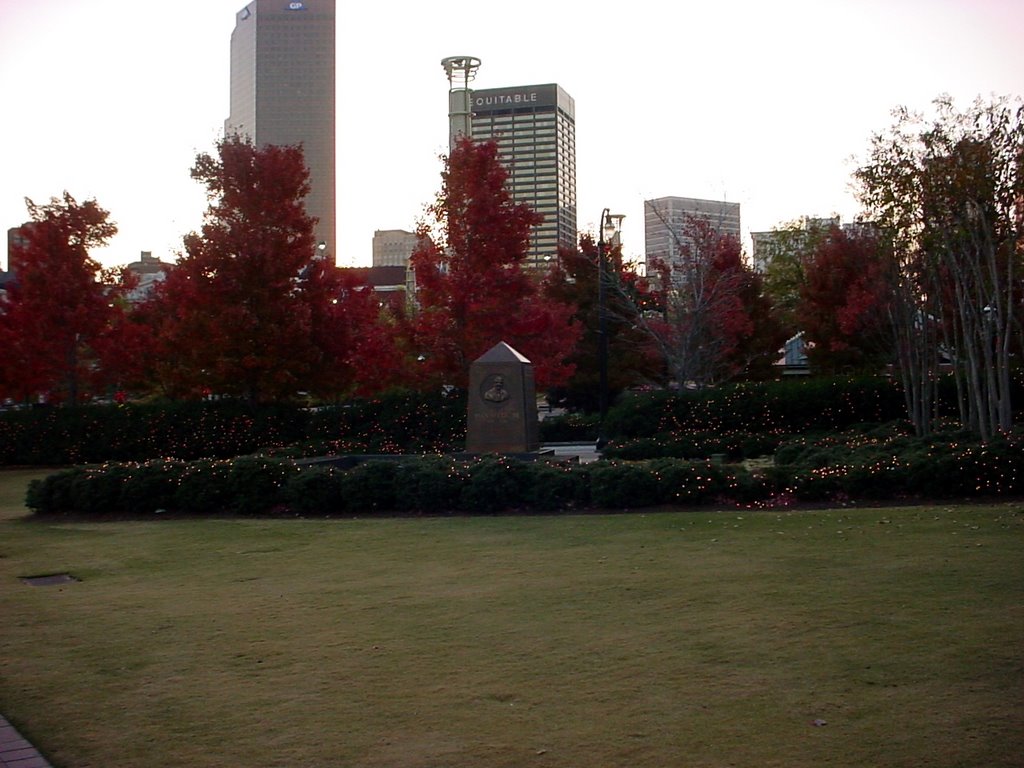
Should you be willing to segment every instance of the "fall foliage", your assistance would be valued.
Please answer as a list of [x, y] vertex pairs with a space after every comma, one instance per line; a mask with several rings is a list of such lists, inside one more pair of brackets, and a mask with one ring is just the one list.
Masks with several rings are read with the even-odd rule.
[[[608, 338], [608, 375], [609, 397], [613, 402], [619, 393], [632, 386], [660, 383], [664, 381], [664, 365], [652, 340], [639, 323], [639, 314], [656, 309], [656, 297], [650, 291], [647, 280], [639, 275], [634, 265], [624, 262], [621, 245], [615, 245], [606, 254], [606, 327]], [[591, 235], [583, 235], [576, 250], [563, 249], [559, 254], [558, 263], [545, 287], [545, 292], [552, 300], [575, 307], [574, 320], [581, 326], [582, 334], [570, 358], [575, 370], [571, 378], [550, 395], [561, 405], [593, 411], [599, 407], [599, 379], [598, 346], [599, 342], [598, 281], [598, 246]]]
[[1024, 251], [1024, 217], [1020, 214], [1024, 195], [1024, 104], [1005, 98], [980, 99], [961, 111], [948, 96], [938, 98], [931, 118], [901, 108], [895, 111], [893, 126], [872, 136], [868, 159], [854, 174], [860, 198], [870, 217], [892, 241], [892, 334], [895, 342], [897, 370], [908, 396], [908, 413], [920, 435], [930, 431], [934, 417], [935, 383], [941, 363], [950, 364], [957, 388], [961, 424], [986, 440], [1013, 426], [1010, 370], [1023, 346], [1017, 313], [1022, 294], [1021, 261]]
[[890, 360], [889, 301], [891, 259], [876, 232], [868, 230], [849, 232], [834, 227], [817, 245], [804, 267], [805, 277], [801, 288], [797, 316], [809, 342], [808, 357], [813, 367], [824, 372], [878, 371]]
[[440, 195], [428, 209], [430, 220], [419, 225], [420, 244], [411, 258], [417, 285], [413, 351], [420, 364], [416, 376], [423, 387], [443, 383], [466, 386], [470, 363], [497, 343], [503, 340], [532, 361], [538, 388], [563, 383], [573, 370], [567, 360], [579, 331], [571, 322], [572, 307], [546, 298], [537, 275], [528, 274], [523, 267], [531, 227], [540, 219], [527, 205], [514, 203], [505, 185], [507, 173], [498, 160], [496, 143], [461, 139], [445, 162]]
[[781, 339], [762, 291], [760, 279], [743, 261], [738, 239], [719, 233], [706, 219], [690, 218], [683, 224], [678, 256], [671, 261], [652, 260], [647, 271], [655, 281], [654, 303], [662, 308], [659, 313], [641, 315], [643, 325], [660, 349], [672, 379], [679, 385], [701, 387], [734, 378], [753, 364], [766, 365]]
[[105, 244], [118, 230], [109, 219], [109, 213], [92, 200], [79, 203], [66, 191], [61, 199], [54, 198], [45, 206], [26, 201], [32, 221], [21, 229], [27, 242], [17, 254], [17, 276], [0, 305], [0, 344], [4, 357], [0, 383], [0, 395], [24, 402], [42, 395], [52, 400], [77, 403], [82, 395], [102, 390], [103, 382], [97, 379], [97, 345], [122, 308], [118, 300], [120, 285], [113, 273], [103, 273], [99, 264], [89, 254], [89, 250]]
[[299, 277], [315, 258], [313, 220], [306, 213], [303, 200], [309, 189], [308, 174], [300, 147], [255, 146], [246, 139], [231, 135], [218, 144], [216, 156], [200, 153], [191, 172], [193, 178], [205, 185], [210, 202], [201, 231], [185, 236], [185, 253], [157, 290], [154, 298], [159, 340], [157, 378], [168, 395], [192, 397], [207, 393], [234, 395], [253, 401], [283, 399], [304, 388], [311, 375], [324, 361], [324, 351], [315, 344], [311, 334], [312, 320], [311, 295], [327, 302], [326, 293], [317, 290], [322, 271], [304, 281]]

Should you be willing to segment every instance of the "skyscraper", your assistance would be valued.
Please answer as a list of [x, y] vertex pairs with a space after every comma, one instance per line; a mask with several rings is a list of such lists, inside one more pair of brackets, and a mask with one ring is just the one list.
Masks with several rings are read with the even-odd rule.
[[335, 0], [253, 0], [238, 12], [231, 39], [230, 114], [225, 123], [225, 132], [246, 135], [257, 145], [302, 145], [310, 175], [311, 192], [306, 200], [307, 213], [319, 220], [315, 228], [316, 241], [326, 243], [326, 252], [337, 256], [335, 172]]
[[514, 202], [529, 204], [545, 220], [532, 231], [526, 266], [542, 266], [556, 257], [558, 246], [575, 247], [577, 234], [575, 130], [574, 100], [557, 84], [537, 85], [472, 91], [472, 137], [474, 141], [496, 140], [501, 161], [509, 173], [507, 185]]
[[738, 241], [741, 235], [740, 222], [740, 204], [722, 201], [677, 197], [663, 197], [645, 201], [645, 251], [647, 261], [658, 260], [671, 264], [678, 258], [681, 247], [693, 245], [685, 231], [687, 220], [701, 220], [707, 222], [718, 234], [734, 236]]

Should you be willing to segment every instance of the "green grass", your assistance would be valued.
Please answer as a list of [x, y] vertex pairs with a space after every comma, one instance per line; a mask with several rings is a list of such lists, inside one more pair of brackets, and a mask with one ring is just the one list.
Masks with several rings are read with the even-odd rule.
[[[1024, 747], [1024, 509], [1020, 504], [794, 512], [663, 512], [629, 515], [320, 521], [229, 520], [89, 523], [19, 519], [21, 491], [30, 474], [4, 472], [0, 482], [0, 709], [59, 766], [696, 766], [1020, 766]], [[17, 577], [68, 571], [82, 582], [48, 587], [26, 587]]]

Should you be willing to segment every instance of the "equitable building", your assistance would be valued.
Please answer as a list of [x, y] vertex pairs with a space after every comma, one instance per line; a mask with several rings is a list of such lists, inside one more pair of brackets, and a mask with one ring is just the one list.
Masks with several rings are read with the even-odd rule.
[[533, 229], [525, 266], [542, 267], [556, 258], [558, 247], [575, 248], [577, 236], [575, 117], [574, 101], [557, 83], [472, 91], [472, 137], [474, 141], [495, 140], [500, 158], [509, 175], [506, 185], [514, 202], [527, 204], [543, 217], [543, 222]]

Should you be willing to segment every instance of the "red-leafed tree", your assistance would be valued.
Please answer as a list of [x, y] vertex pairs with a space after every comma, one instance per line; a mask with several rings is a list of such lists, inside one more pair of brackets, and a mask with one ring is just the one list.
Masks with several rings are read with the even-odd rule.
[[340, 270], [322, 260], [317, 260], [303, 272], [302, 288], [311, 311], [310, 333], [314, 344], [322, 352], [322, 362], [313, 370], [306, 388], [324, 398], [335, 399], [350, 395], [370, 395], [401, 384], [402, 360], [396, 340], [402, 336], [399, 327], [403, 318], [392, 313], [392, 305], [382, 301], [370, 285], [344, 270]]
[[671, 260], [653, 260], [647, 267], [657, 287], [654, 300], [661, 312], [641, 315], [642, 325], [658, 345], [673, 380], [681, 386], [701, 387], [730, 379], [750, 370], [765, 370], [782, 339], [757, 274], [743, 261], [739, 242], [735, 237], [721, 234], [706, 219], [688, 218], [677, 235], [678, 255]]
[[98, 263], [89, 256], [89, 251], [106, 243], [117, 231], [115, 224], [109, 221], [109, 213], [91, 199], [80, 204], [66, 191], [62, 199], [54, 198], [45, 206], [26, 201], [32, 221], [21, 229], [27, 243], [17, 250], [17, 274], [0, 306], [0, 345], [4, 355], [0, 384], [3, 396], [25, 401], [43, 395], [74, 404], [85, 394], [97, 366], [95, 345], [119, 312], [118, 289], [110, 274], [104, 276]]
[[891, 337], [889, 326], [890, 271], [892, 262], [877, 234], [869, 229], [848, 233], [835, 227], [819, 243], [804, 268], [805, 276], [796, 313], [808, 341], [808, 359], [817, 370], [832, 372], [871, 370], [880, 368], [891, 361]]
[[[606, 267], [605, 317], [608, 342], [607, 372], [610, 401], [630, 386], [664, 382], [665, 367], [656, 347], [639, 322], [641, 314], [657, 310], [656, 297], [649, 290], [647, 280], [638, 274], [635, 265], [624, 262], [621, 246], [615, 244], [605, 255]], [[582, 334], [570, 358], [575, 370], [569, 381], [549, 394], [559, 405], [593, 411], [599, 408], [599, 367], [598, 246], [591, 235], [582, 235], [577, 249], [562, 249], [556, 266], [546, 287], [546, 294], [555, 301], [575, 307], [574, 319], [581, 326]]]
[[514, 203], [505, 185], [507, 173], [499, 161], [495, 142], [477, 143], [463, 138], [446, 159], [441, 193], [427, 211], [432, 221], [419, 225], [420, 243], [411, 259], [416, 278], [418, 304], [412, 352], [418, 361], [417, 376], [421, 385], [443, 383], [466, 386], [470, 364], [495, 344], [503, 340], [532, 361], [538, 388], [563, 383], [573, 370], [567, 360], [580, 330], [570, 320], [574, 308], [546, 298], [537, 277], [523, 270], [531, 227], [541, 220], [527, 205]]
[[159, 382], [170, 395], [187, 397], [211, 393], [238, 396], [254, 402], [288, 398], [303, 388], [325, 357], [311, 336], [310, 286], [299, 277], [315, 258], [314, 220], [305, 213], [304, 198], [309, 192], [308, 173], [300, 147], [267, 146], [258, 148], [245, 138], [230, 136], [218, 143], [216, 156], [200, 153], [190, 174], [206, 186], [209, 204], [201, 231], [185, 236], [185, 253], [153, 296], [160, 322]]
[[110, 273], [118, 278], [121, 290], [113, 305], [114, 312], [107, 326], [94, 343], [99, 362], [96, 374], [109, 391], [113, 390], [123, 396], [129, 393], [147, 393], [153, 388], [153, 369], [157, 344], [153, 315], [147, 303], [134, 304], [126, 297], [138, 287], [138, 277], [121, 266]]

